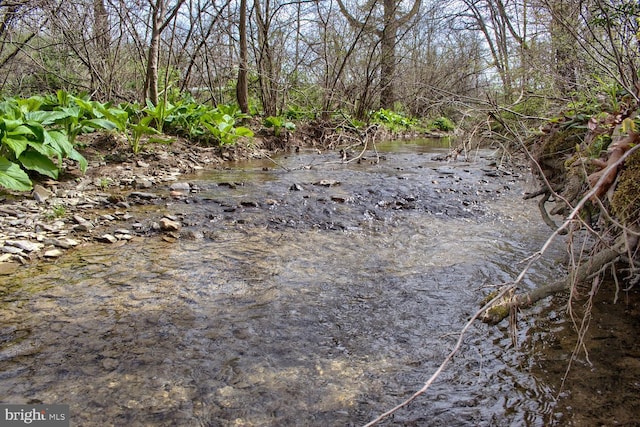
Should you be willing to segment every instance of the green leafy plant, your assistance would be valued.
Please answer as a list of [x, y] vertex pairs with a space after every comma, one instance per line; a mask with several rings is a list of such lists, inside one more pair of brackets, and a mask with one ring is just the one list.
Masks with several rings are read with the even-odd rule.
[[0, 103], [0, 185], [11, 190], [26, 191], [32, 188], [31, 180], [26, 170], [33, 171], [56, 180], [60, 172], [64, 167], [63, 159], [67, 158], [76, 161], [83, 172], [87, 169], [87, 160], [75, 149], [75, 140], [79, 134], [100, 129], [125, 129], [127, 113], [121, 109], [90, 100], [86, 95], [74, 96], [64, 91], [59, 91], [52, 97], [35, 96], [27, 98], [8, 98]]
[[65, 206], [60, 204], [56, 204], [52, 206], [49, 209], [46, 214], [47, 218], [51, 219], [55, 219], [64, 217], [65, 216], [67, 211], [66, 210]]
[[221, 111], [216, 111], [202, 118], [201, 123], [211, 134], [213, 138], [217, 140], [220, 145], [228, 145], [235, 144], [240, 137], [253, 137], [254, 133], [248, 128], [241, 126], [236, 126], [236, 119], [232, 116]]
[[263, 125], [267, 128], [272, 128], [276, 137], [280, 136], [282, 129], [286, 131], [291, 132], [295, 131], [296, 127], [294, 123], [290, 121], [286, 121], [283, 117], [275, 116], [269, 116], [263, 120]]
[[[46, 130], [42, 123], [29, 116], [28, 108], [23, 108], [16, 99], [8, 99], [0, 104], [0, 170], [0, 185], [13, 190], [26, 191], [31, 189], [31, 180], [23, 169], [31, 170], [52, 178], [57, 179], [59, 171], [62, 167], [62, 158], [67, 157], [79, 161], [82, 169], [86, 168], [86, 161], [73, 147], [64, 133], [56, 130]], [[58, 166], [53, 162], [52, 158], [58, 158]]]
[[393, 132], [409, 129], [417, 125], [417, 121], [414, 119], [406, 117], [404, 114], [385, 109], [385, 108], [372, 112], [370, 116], [372, 121], [381, 125]]
[[144, 144], [142, 144], [142, 137], [146, 135], [153, 135], [161, 133], [156, 129], [149, 124], [155, 119], [150, 116], [145, 116], [137, 123], [129, 124], [126, 134], [130, 149], [131, 149], [134, 154], [138, 154], [141, 150]]
[[157, 105], [155, 105], [149, 100], [146, 101], [146, 108], [144, 109], [144, 113], [147, 117], [151, 117], [152, 119], [148, 124], [152, 125], [158, 132], [158, 133], [162, 133], [164, 128], [165, 122], [169, 120], [171, 116], [177, 107], [167, 100], [162, 99], [158, 101]]
[[445, 117], [440, 117], [434, 120], [433, 120], [430, 127], [434, 129], [446, 132], [454, 131], [455, 127], [454, 123], [449, 119]]

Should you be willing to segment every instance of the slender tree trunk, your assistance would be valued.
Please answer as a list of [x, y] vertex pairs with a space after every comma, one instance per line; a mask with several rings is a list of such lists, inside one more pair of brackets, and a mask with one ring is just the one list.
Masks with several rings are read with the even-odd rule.
[[158, 102], [158, 70], [161, 36], [164, 30], [174, 19], [185, 0], [178, 0], [166, 17], [167, 9], [167, 3], [163, 0], [156, 0], [156, 3], [152, 6], [151, 21], [151, 32], [150, 43], [148, 52], [145, 82], [143, 98], [149, 99], [156, 106]]
[[395, 101], [394, 85], [395, 71], [396, 66], [395, 51], [397, 32], [397, 22], [395, 16], [396, 0], [384, 0], [384, 23], [383, 28], [380, 34], [381, 40], [380, 85], [381, 83], [380, 107], [387, 109], [392, 109]]
[[246, 0], [241, 0], [240, 3], [239, 26], [239, 36], [240, 50], [239, 52], [240, 60], [238, 72], [238, 77], [236, 89], [237, 100], [240, 110], [246, 114], [249, 112], [248, 99], [248, 78], [247, 80], [248, 65], [247, 30], [246, 31], [247, 19], [246, 13], [247, 7]]
[[160, 26], [160, 20], [165, 11], [165, 5], [163, 0], [157, 0], [152, 11], [152, 25], [150, 42], [147, 59], [146, 75], [143, 98], [148, 99], [156, 106], [158, 102], [158, 65], [159, 59], [160, 37], [161, 33]]
[[572, 23], [577, 27], [577, 14], [573, 2], [569, 2], [560, 1], [550, 3], [552, 17], [550, 27], [550, 33], [556, 70], [555, 71], [555, 86], [562, 95], [570, 95], [577, 87], [577, 66], [578, 62], [574, 37], [567, 31], [566, 26]]
[[254, 8], [256, 12], [256, 21], [258, 29], [258, 58], [257, 58], [261, 98], [263, 106], [264, 114], [268, 116], [275, 116], [277, 113], [277, 91], [276, 74], [274, 69], [272, 57], [273, 53], [269, 43], [269, 25], [265, 18], [269, 18], [269, 0], [266, 0], [265, 9], [265, 15], [260, 7], [262, 7], [258, 0], [254, 0]]
[[103, 0], [94, 0], [93, 4], [94, 8], [94, 20], [93, 35], [97, 53], [97, 57], [94, 63], [95, 65], [90, 68], [92, 73], [92, 81], [93, 87], [99, 91], [104, 99], [107, 100], [111, 98], [111, 92], [109, 86], [106, 82], [108, 81], [107, 69], [109, 61], [109, 55], [111, 40], [109, 32], [109, 17]]

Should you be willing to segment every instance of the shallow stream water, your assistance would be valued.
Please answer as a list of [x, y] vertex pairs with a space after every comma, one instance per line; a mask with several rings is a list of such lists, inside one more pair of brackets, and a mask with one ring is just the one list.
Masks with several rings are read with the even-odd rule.
[[[187, 199], [131, 211], [141, 221], [160, 212], [178, 217], [184, 225], [181, 238], [167, 242], [156, 236], [131, 241], [123, 246], [95, 245], [73, 250], [55, 262], [37, 264], [0, 280], [0, 400], [4, 403], [64, 403], [70, 405], [72, 425], [245, 426], [361, 426], [413, 394], [433, 373], [455, 344], [459, 332], [487, 293], [518, 275], [522, 260], [540, 248], [549, 233], [532, 202], [521, 200], [526, 172], [503, 169], [492, 151], [469, 153], [471, 162], [438, 162], [431, 157], [447, 152], [447, 147], [419, 141], [378, 146], [380, 162], [371, 151], [363, 161], [343, 164], [336, 153], [320, 154], [310, 151], [266, 161], [253, 161], [184, 178], [198, 190]], [[558, 372], [540, 368], [541, 349], [548, 340], [529, 318], [520, 324], [518, 340], [537, 344], [514, 348], [505, 323], [493, 327], [476, 322], [452, 363], [425, 394], [381, 425], [450, 426], [520, 425], [539, 426], [563, 422], [572, 409], [557, 404]], [[532, 269], [522, 286], [549, 281], [561, 275], [561, 244]], [[562, 316], [543, 312], [553, 320]], [[543, 311], [535, 308], [527, 316]]]

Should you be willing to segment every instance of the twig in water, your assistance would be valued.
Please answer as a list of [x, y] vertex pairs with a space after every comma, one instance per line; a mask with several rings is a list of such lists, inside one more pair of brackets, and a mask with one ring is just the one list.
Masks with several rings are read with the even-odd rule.
[[488, 302], [471, 317], [460, 332], [459, 337], [453, 349], [444, 360], [439, 367], [424, 385], [423, 387], [406, 400], [388, 411], [382, 414], [372, 421], [366, 424], [364, 427], [369, 427], [374, 425], [391, 415], [400, 409], [406, 406], [418, 397], [427, 391], [428, 389], [441, 373], [461, 347], [465, 334], [477, 318], [494, 303], [496, 302], [506, 294], [515, 288], [515, 284], [513, 285], [507, 286], [496, 295], [493, 299]]
[[264, 156], [269, 160], [279, 167], [283, 168], [285, 171], [290, 172], [291, 170], [281, 164], [277, 162], [272, 158], [269, 156], [265, 154]]

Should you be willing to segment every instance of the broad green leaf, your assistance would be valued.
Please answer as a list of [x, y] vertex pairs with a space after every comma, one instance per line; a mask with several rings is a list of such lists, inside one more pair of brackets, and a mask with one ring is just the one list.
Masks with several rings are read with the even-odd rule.
[[3, 157], [0, 157], [0, 185], [10, 190], [23, 191], [28, 191], [32, 189], [32, 184], [27, 174], [16, 164]]
[[77, 105], [86, 113], [87, 113], [92, 116], [95, 116], [96, 110], [96, 106], [100, 105], [99, 104], [98, 102], [92, 101], [87, 100], [75, 97], [74, 96], [73, 102]]
[[96, 118], [94, 119], [83, 120], [81, 123], [84, 127], [99, 128], [110, 130], [116, 129], [117, 127], [112, 121], [105, 119]]
[[24, 135], [28, 136], [37, 137], [37, 136], [34, 132], [29, 126], [22, 124], [10, 130], [7, 130], [7, 135], [12, 137], [17, 136], [22, 136]]
[[224, 122], [219, 122], [217, 128], [218, 126], [219, 131], [223, 133], [228, 133], [233, 128], [233, 124], [232, 123]]
[[26, 119], [38, 122], [45, 126], [53, 124], [69, 117], [68, 112], [60, 111], [47, 111], [40, 110], [27, 113], [25, 117]]
[[248, 137], [252, 137], [254, 136], [254, 132], [251, 130], [245, 127], [238, 127], [234, 130], [236, 131], [236, 135], [241, 136]]
[[58, 167], [52, 162], [50, 158], [34, 150], [26, 150], [19, 158], [19, 160], [25, 168], [36, 171], [41, 174], [57, 180], [58, 174]]
[[84, 173], [86, 171], [88, 164], [87, 160], [82, 156], [79, 152], [72, 148], [72, 150], [68, 153], [67, 154], [68, 158], [77, 161], [79, 165], [80, 170]]
[[28, 141], [28, 147], [25, 152], [31, 151], [28, 149], [30, 148], [43, 155], [49, 157], [49, 156], [63, 154], [58, 152], [52, 147], [43, 143], [34, 141]]
[[24, 121], [22, 118], [18, 119], [14, 119], [5, 117], [4, 118], [0, 118], [0, 129], [1, 129], [7, 132], [12, 132], [14, 131], [21, 126], [24, 126]]
[[19, 106], [21, 111], [24, 113], [39, 111], [41, 106], [45, 103], [45, 97], [35, 95], [25, 99], [17, 99], [17, 103]]
[[70, 152], [74, 150], [73, 146], [69, 140], [66, 134], [60, 131], [53, 130], [49, 131], [45, 131], [44, 136], [45, 145], [50, 146], [54, 151], [63, 155], [69, 155]]
[[9, 137], [5, 136], [0, 142], [5, 145], [9, 147], [16, 157], [19, 157], [23, 151], [27, 148], [28, 139], [23, 136], [17, 135], [19, 136]]

